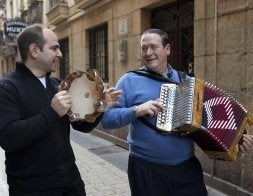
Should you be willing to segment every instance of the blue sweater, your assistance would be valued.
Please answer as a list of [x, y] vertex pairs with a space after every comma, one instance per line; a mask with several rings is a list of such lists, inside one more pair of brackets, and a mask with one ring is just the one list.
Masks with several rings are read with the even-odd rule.
[[[122, 96], [119, 100], [119, 105], [106, 111], [101, 121], [102, 125], [105, 129], [113, 129], [129, 125], [129, 133], [127, 138], [129, 145], [130, 156], [135, 156], [154, 163], [173, 165], [179, 164], [193, 156], [194, 152], [194, 148], [193, 141], [188, 138], [169, 135], [160, 134], [148, 127], [136, 118], [133, 113], [133, 106], [138, 105], [150, 100], [156, 100], [160, 95], [160, 90], [162, 82], [151, 79], [147, 77], [138, 75], [134, 73], [130, 72], [123, 75], [117, 83], [116, 88], [123, 90]], [[170, 67], [168, 77], [174, 81], [179, 82], [178, 72]], [[156, 123], [156, 117], [144, 117], [155, 125]]]

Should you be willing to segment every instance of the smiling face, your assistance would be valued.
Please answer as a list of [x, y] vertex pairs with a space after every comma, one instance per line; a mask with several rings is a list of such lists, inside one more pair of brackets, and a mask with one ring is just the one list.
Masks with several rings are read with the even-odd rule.
[[141, 50], [142, 60], [145, 66], [149, 69], [151, 70], [162, 74], [167, 72], [167, 68], [168, 64], [167, 59], [170, 53], [170, 45], [168, 44], [164, 46], [161, 39], [160, 35], [159, 35], [155, 33], [147, 33], [142, 35], [141, 40]]
[[50, 30], [45, 28], [44, 30], [43, 28], [43, 33], [45, 41], [45, 43], [42, 50], [38, 50], [37, 57], [37, 67], [41, 72], [45, 74], [51, 72], [55, 72], [59, 65], [60, 58], [62, 57], [62, 54], [60, 50], [60, 44], [59, 46], [57, 35], [56, 37], [55, 33]]

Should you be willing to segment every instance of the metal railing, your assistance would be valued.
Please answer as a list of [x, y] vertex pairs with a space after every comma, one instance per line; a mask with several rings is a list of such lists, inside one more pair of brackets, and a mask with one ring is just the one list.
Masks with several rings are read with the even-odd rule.
[[49, 10], [50, 10], [57, 5], [61, 3], [63, 3], [67, 4], [66, 0], [49, 0]]
[[40, 1], [36, 0], [38, 1], [33, 1], [31, 5], [29, 6], [28, 11], [28, 15], [27, 19], [29, 24], [37, 23], [41, 23], [42, 21], [42, 17], [43, 5], [43, 1]]

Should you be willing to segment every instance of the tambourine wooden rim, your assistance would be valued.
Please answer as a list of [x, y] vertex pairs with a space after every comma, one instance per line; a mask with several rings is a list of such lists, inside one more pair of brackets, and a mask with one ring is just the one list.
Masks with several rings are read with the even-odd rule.
[[[79, 78], [86, 76], [89, 82], [90, 80], [94, 86], [96, 93], [95, 98], [96, 96], [96, 99], [91, 101], [94, 101], [93, 104], [94, 111], [92, 113], [86, 114], [82, 117], [79, 113], [75, 113], [72, 108], [68, 111], [69, 118], [71, 122], [75, 121], [84, 120], [88, 122], [94, 122], [96, 119], [107, 107], [105, 100], [104, 86], [101, 78], [94, 69], [89, 68], [85, 70], [87, 71], [76, 71], [70, 74], [60, 83], [59, 90], [60, 91], [64, 90], [69, 91], [71, 87], [73, 81]], [[84, 97], [89, 96], [89, 92], [88, 95], [84, 95]], [[83, 90], [85, 89], [80, 89]]]

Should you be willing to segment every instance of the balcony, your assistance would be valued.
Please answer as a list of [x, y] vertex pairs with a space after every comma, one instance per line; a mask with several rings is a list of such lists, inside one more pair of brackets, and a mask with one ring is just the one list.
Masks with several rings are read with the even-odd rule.
[[29, 7], [28, 8], [28, 13], [23, 13], [26, 14], [27, 14], [27, 20], [28, 24], [41, 23], [42, 23], [42, 15], [43, 5], [43, 1], [41, 0], [33, 0]]
[[5, 57], [11, 56], [16, 54], [17, 52], [17, 47], [15, 43], [10, 43], [7, 45], [0, 46], [0, 56]]
[[78, 8], [81, 9], [88, 11], [86, 12], [91, 11], [104, 5], [112, 1], [113, 0], [86, 0], [80, 1], [82, 0], [75, 0], [76, 4], [78, 4]]
[[59, 2], [59, 3], [53, 6], [46, 15], [47, 15], [47, 18], [50, 25], [56, 25], [61, 22], [67, 19], [68, 19], [69, 15], [69, 8], [67, 3], [65, 2]]

